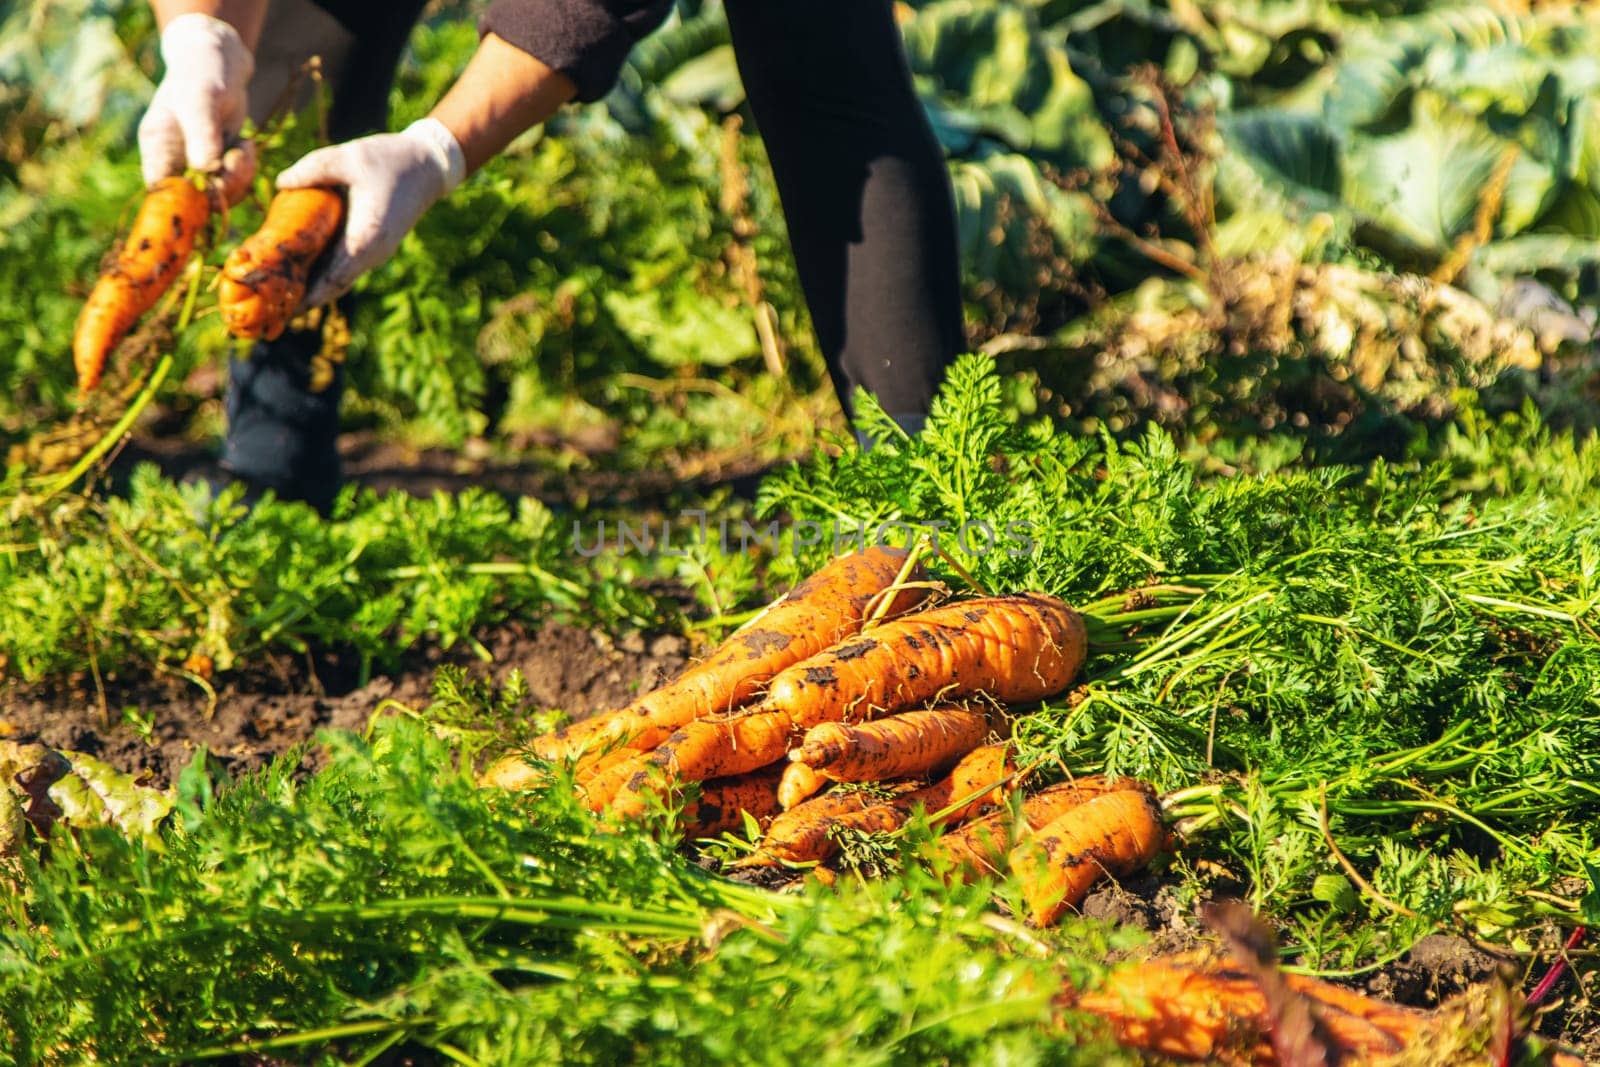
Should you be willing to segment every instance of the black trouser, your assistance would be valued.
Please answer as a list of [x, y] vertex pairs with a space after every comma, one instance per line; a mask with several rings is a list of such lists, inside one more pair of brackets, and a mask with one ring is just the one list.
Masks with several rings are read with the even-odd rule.
[[915, 93], [889, 0], [725, 0], [741, 77], [773, 168], [802, 285], [823, 356], [847, 414], [855, 387], [872, 392], [890, 416], [924, 416], [948, 365], [964, 346], [955, 211], [943, 155]]
[[[742, 78], [775, 173], [802, 286], [829, 373], [847, 413], [857, 386], [874, 394], [887, 412], [913, 427], [925, 413], [949, 363], [963, 347], [958, 255], [953, 203], [943, 155], [914, 92], [889, 0], [727, 0], [726, 7]], [[334, 450], [342, 369], [327, 390], [313, 393], [307, 361], [317, 342], [306, 335], [288, 334], [232, 363], [224, 466], [245, 480], [325, 509], [338, 487], [338, 459]], [[384, 127], [387, 93], [399, 47], [392, 20], [414, 17], [414, 2], [387, 13], [383, 29], [346, 24], [359, 43], [334, 91], [331, 134], [341, 140]]]

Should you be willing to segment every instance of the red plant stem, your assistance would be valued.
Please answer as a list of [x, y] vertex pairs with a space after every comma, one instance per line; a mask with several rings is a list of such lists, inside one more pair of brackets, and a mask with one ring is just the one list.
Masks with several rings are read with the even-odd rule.
[[1564, 945], [1562, 954], [1554, 963], [1529, 995], [1526, 1001], [1528, 1007], [1535, 1007], [1544, 1000], [1567, 970], [1568, 964], [1565, 954], [1575, 949], [1586, 935], [1586, 926], [1578, 925], [1571, 933]]

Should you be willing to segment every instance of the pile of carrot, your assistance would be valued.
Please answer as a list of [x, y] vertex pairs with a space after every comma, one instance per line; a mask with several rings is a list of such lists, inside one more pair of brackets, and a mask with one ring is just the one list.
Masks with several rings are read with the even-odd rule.
[[743, 866], [804, 865], [832, 860], [849, 834], [894, 834], [922, 812], [932, 827], [947, 831], [927, 859], [950, 877], [971, 877], [1011, 870], [1022, 878], [1031, 921], [1052, 924], [1101, 878], [1129, 875], [1147, 865], [1168, 843], [1154, 792], [1140, 783], [1093, 778], [1049, 787], [1024, 800], [1006, 740], [1015, 708], [1063, 693], [1085, 663], [1086, 639], [1082, 618], [1061, 600], [1037, 592], [983, 597], [928, 606], [921, 569], [902, 550], [875, 547], [834, 559], [677, 679], [622, 708], [536, 738], [527, 757], [509, 755], [483, 773], [483, 784], [515, 789], [547, 781], [550, 761], [572, 761], [578, 789], [589, 808], [626, 820], [688, 800], [679, 817], [686, 837], [706, 837], [754, 819], [766, 832]]

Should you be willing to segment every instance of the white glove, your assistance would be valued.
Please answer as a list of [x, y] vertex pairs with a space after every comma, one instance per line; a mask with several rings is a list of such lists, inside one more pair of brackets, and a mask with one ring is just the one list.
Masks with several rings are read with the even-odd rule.
[[347, 188], [346, 221], [337, 247], [309, 291], [302, 308], [314, 308], [344, 294], [362, 274], [386, 262], [426, 210], [462, 182], [466, 172], [461, 146], [447, 128], [436, 119], [425, 117], [398, 133], [373, 135], [313, 151], [277, 176], [279, 189], [342, 185]]
[[[160, 48], [166, 71], [137, 129], [143, 176], [147, 186], [183, 171], [184, 167], [214, 170], [222, 165], [224, 151], [237, 136], [248, 112], [248, 85], [254, 69], [254, 59], [233, 25], [203, 13], [187, 13], [172, 20], [162, 32]], [[237, 187], [248, 181], [255, 164], [253, 146], [247, 145], [242, 153], [230, 153], [228, 183]]]

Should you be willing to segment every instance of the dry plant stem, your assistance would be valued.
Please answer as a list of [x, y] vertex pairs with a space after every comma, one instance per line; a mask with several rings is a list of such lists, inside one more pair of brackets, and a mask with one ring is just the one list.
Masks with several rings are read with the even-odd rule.
[[[158, 361], [145, 385], [121, 417], [72, 468], [46, 487], [40, 496], [34, 499], [35, 506], [42, 505], [69, 487], [82, 477], [124, 437], [153, 398], [172, 370], [173, 356], [168, 352]], [[191, 279], [184, 306], [174, 333], [181, 332], [192, 319], [201, 277], [200, 261], [197, 256], [190, 264]]]
[[1385, 908], [1397, 914], [1411, 918], [1417, 917], [1415, 912], [1380, 893], [1364, 878], [1338, 847], [1331, 833], [1325, 781], [1319, 785], [1319, 827], [1324, 839], [1336, 861], [1361, 891]]

